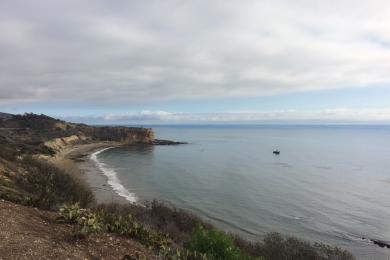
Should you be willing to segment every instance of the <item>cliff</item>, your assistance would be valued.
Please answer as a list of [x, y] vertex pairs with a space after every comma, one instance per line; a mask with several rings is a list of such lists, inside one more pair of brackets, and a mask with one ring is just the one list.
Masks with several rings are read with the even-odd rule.
[[83, 143], [87, 140], [85, 136], [81, 136], [73, 135], [68, 137], [56, 138], [45, 142], [44, 145], [56, 151], [59, 151], [66, 147], [70, 145], [82, 144]]
[[126, 144], [139, 143], [151, 143], [154, 141], [155, 137], [153, 130], [148, 128], [124, 127], [93, 127], [84, 125], [80, 126], [79, 124], [78, 128], [81, 133], [90, 138], [95, 140], [108, 141], [116, 141], [121, 142]]
[[90, 143], [98, 141], [113, 141], [125, 144], [144, 143], [153, 144], [155, 138], [153, 130], [148, 128], [126, 127], [91, 126], [83, 124], [75, 124], [52, 118], [44, 115], [28, 114], [22, 115], [15, 115], [0, 121], [0, 144], [4, 145], [11, 146], [13, 151], [20, 151], [21, 153], [36, 154], [38, 153], [51, 155], [65, 146], [77, 144]]

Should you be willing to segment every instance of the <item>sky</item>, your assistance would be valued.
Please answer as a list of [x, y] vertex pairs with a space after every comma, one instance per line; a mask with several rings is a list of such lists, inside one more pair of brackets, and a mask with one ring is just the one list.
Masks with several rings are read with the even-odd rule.
[[113, 1], [59, 0], [37, 0], [33, 1], [1, 0], [0, 8], [0, 111], [12, 113], [35, 112], [78, 122], [111, 124], [129, 124], [288, 123], [353, 123], [390, 124], [390, 2], [386, 0], [328, 0], [271, 0], [227, 0], [221, 1], [187, 0], [142, 1], [122, 0]]

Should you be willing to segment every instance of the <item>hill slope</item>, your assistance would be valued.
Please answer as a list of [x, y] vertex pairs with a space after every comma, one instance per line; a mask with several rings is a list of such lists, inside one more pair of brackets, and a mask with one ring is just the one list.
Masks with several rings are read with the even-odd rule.
[[0, 112], [0, 120], [7, 119], [11, 118], [13, 115], [12, 114]]
[[0, 200], [0, 259], [122, 259], [126, 256], [130, 259], [157, 259], [155, 254], [137, 241], [111, 234], [92, 235], [87, 238], [82, 240], [74, 238], [72, 225], [61, 224], [56, 221], [58, 214], [53, 212], [43, 211], [3, 201]]
[[71, 144], [101, 141], [114, 141], [126, 144], [137, 143], [152, 143], [154, 140], [154, 134], [152, 129], [131, 127], [99, 127], [70, 123], [43, 115], [28, 114], [22, 115], [15, 115], [6, 118], [0, 121], [0, 143], [6, 150], [6, 147], [13, 151], [17, 151], [22, 154], [45, 154], [52, 155], [56, 152], [47, 142], [60, 138], [67, 138], [72, 137], [68, 140], [73, 140]]

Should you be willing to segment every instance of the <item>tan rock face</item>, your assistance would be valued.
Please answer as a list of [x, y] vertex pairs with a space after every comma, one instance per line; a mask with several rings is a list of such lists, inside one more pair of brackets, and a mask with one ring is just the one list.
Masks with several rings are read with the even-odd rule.
[[151, 143], [156, 138], [152, 129], [142, 129], [142, 131], [129, 131], [129, 133], [122, 138], [121, 141], [127, 143]]
[[58, 151], [66, 147], [66, 146], [84, 143], [82, 142], [88, 139], [84, 136], [82, 136], [72, 135], [72, 136], [60, 138], [56, 138], [52, 140], [48, 141], [44, 143], [46, 146]]
[[66, 123], [58, 122], [53, 125], [55, 126], [53, 127], [58, 128], [62, 130], [66, 130], [67, 128], [67, 124]]
[[148, 129], [147, 130], [148, 141], [151, 142], [155, 139], [155, 135], [154, 131], [150, 128]]
[[152, 129], [148, 128], [137, 128], [115, 127], [101, 127], [103, 128], [95, 127], [90, 127], [81, 130], [79, 135], [72, 135], [67, 137], [57, 138], [48, 141], [44, 143], [47, 147], [50, 147], [56, 151], [60, 151], [69, 146], [86, 143], [88, 141], [113, 141], [120, 142], [125, 144], [142, 143], [152, 143], [155, 138], [155, 135]]

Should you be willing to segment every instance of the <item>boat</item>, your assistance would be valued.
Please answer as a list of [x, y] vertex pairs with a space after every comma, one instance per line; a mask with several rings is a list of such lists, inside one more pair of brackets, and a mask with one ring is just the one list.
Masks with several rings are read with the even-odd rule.
[[280, 153], [280, 151], [279, 150], [275, 150], [274, 149], [273, 154], [279, 155]]

